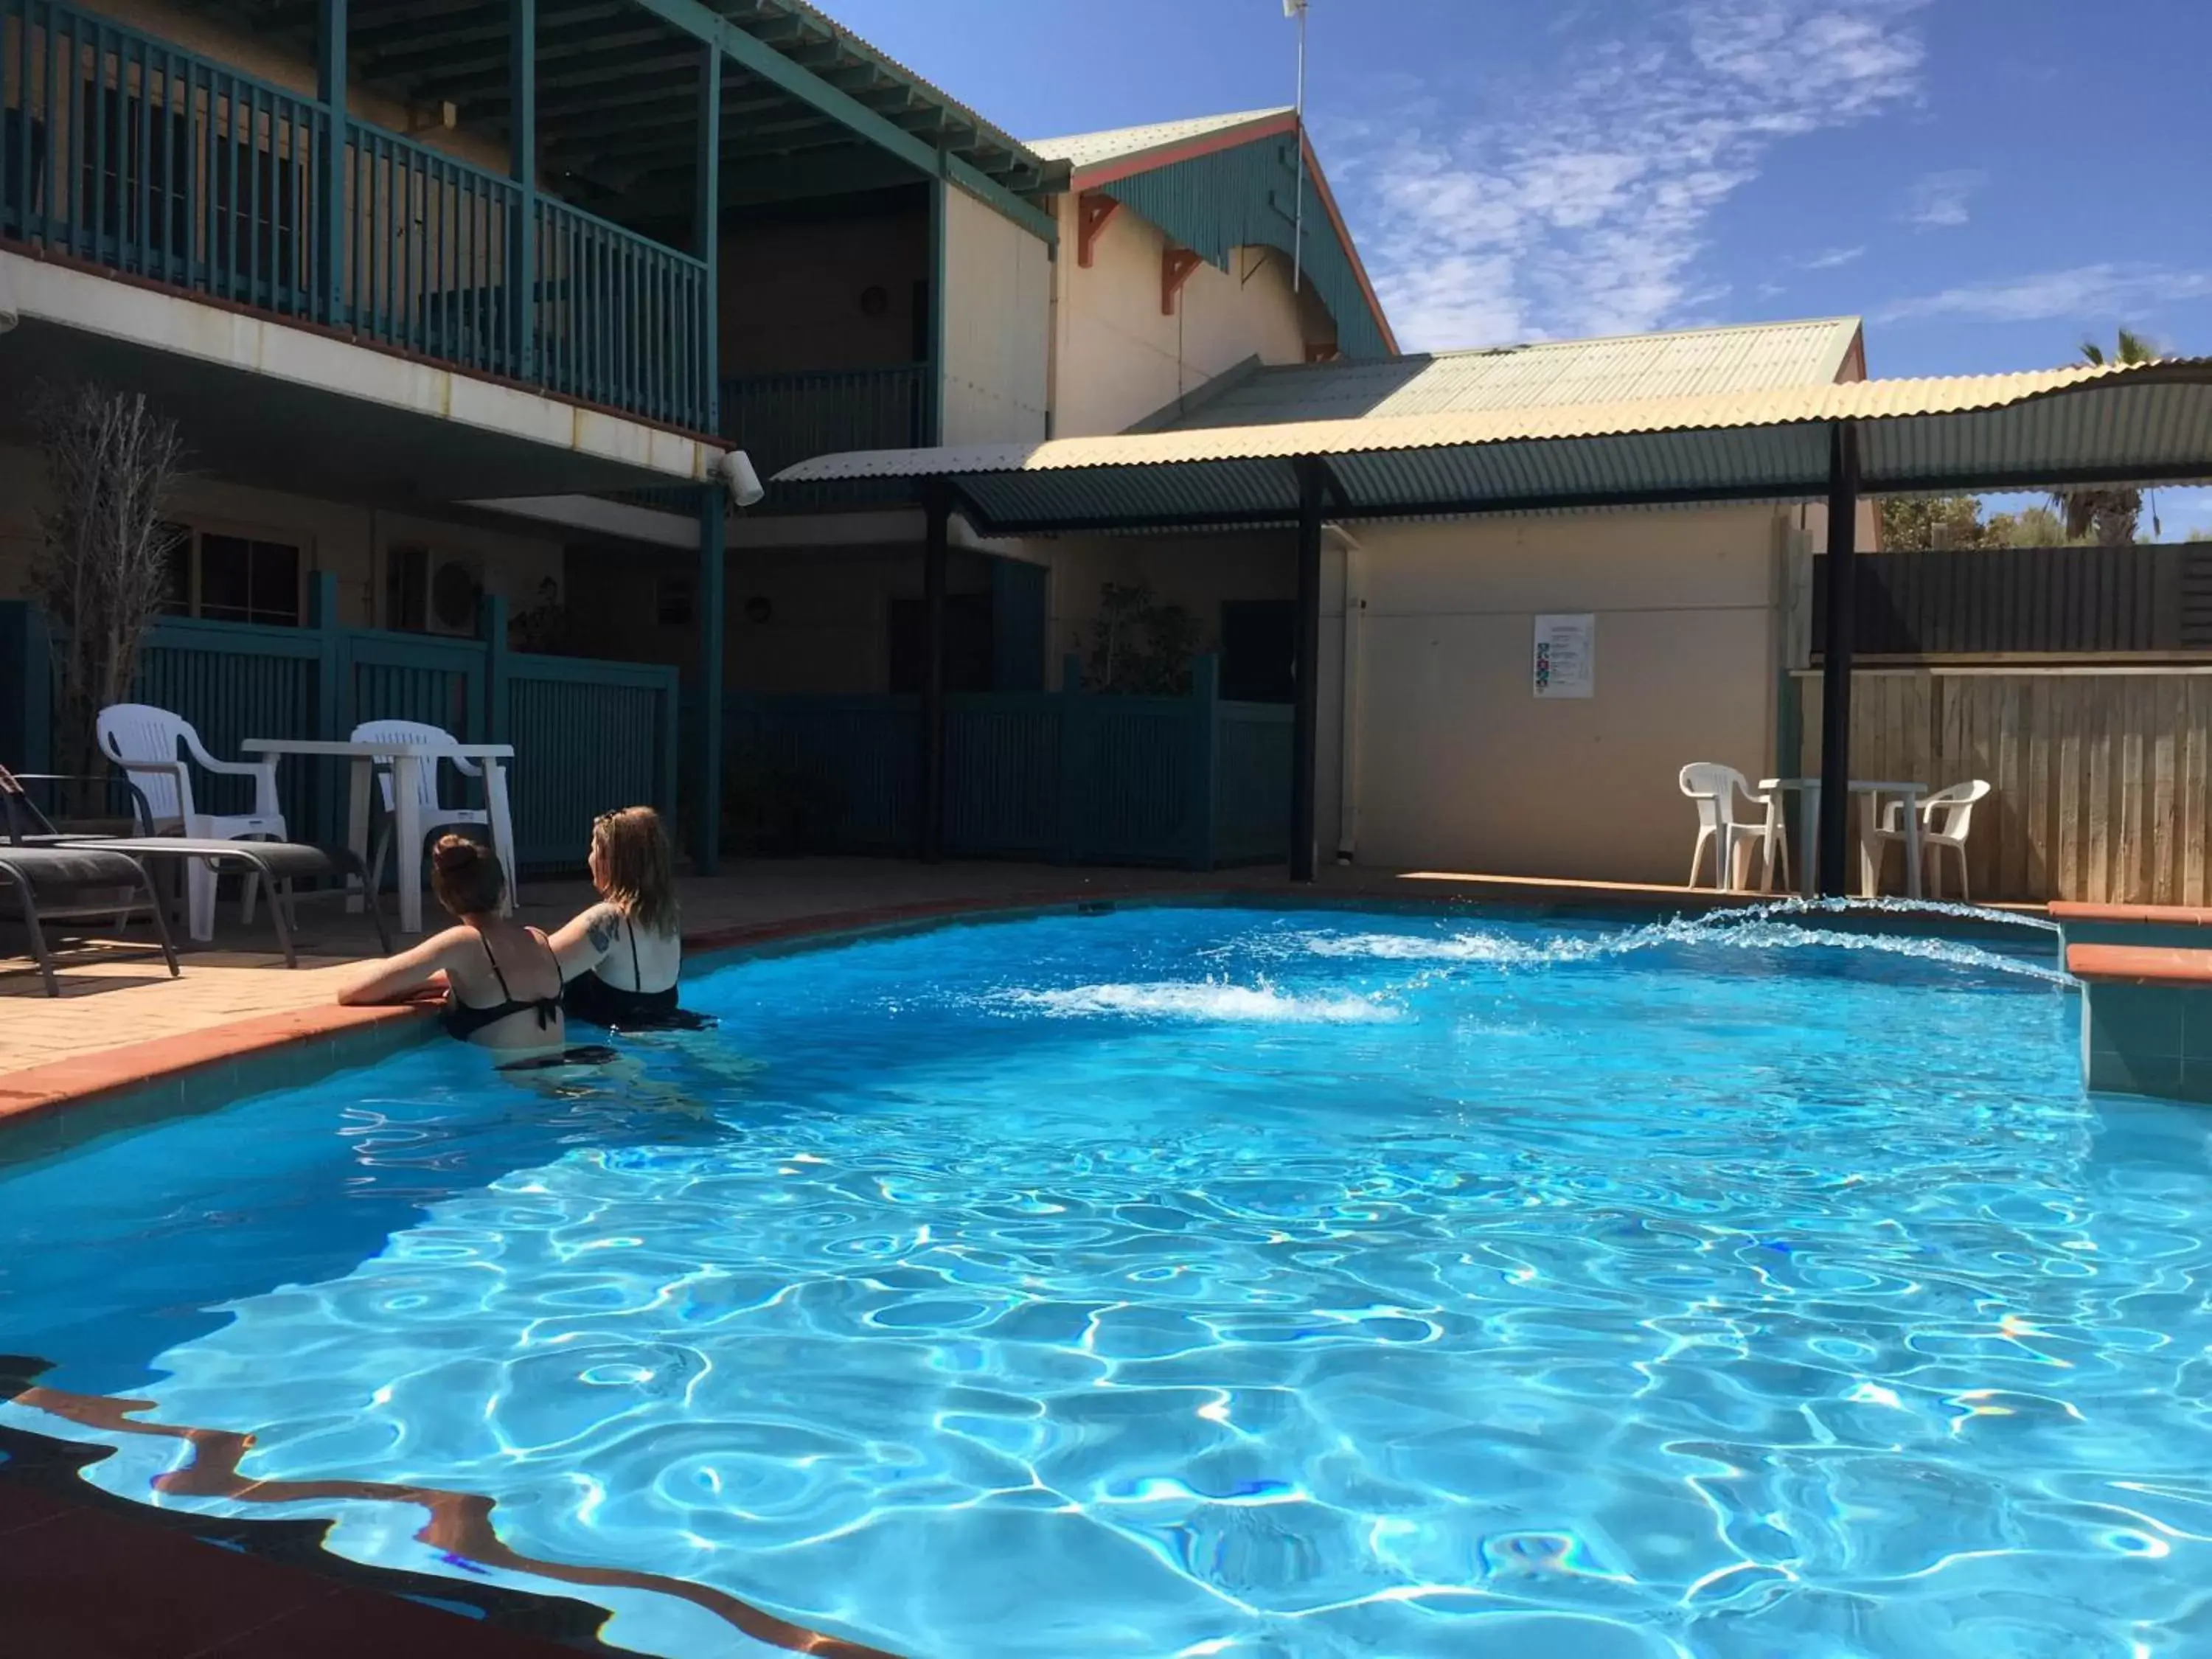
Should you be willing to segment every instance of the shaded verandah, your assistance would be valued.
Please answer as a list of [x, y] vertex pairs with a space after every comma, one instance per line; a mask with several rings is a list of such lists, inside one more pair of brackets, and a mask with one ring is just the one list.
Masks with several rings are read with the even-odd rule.
[[[981, 534], [1007, 537], [1224, 528], [1294, 527], [1297, 553], [1298, 661], [1320, 661], [1322, 530], [1332, 523], [1699, 504], [1825, 502], [1830, 574], [1838, 595], [1856, 592], [1856, 511], [1863, 496], [2192, 482], [2212, 477], [2212, 360], [2178, 361], [1951, 380], [1879, 381], [1569, 407], [1273, 424], [944, 449], [873, 452], [817, 458], [778, 475], [785, 483], [896, 477], [923, 481], [929, 506], [925, 557], [930, 641], [921, 744], [925, 849], [940, 843], [944, 806], [943, 563], [956, 510]], [[1827, 606], [1823, 667], [1820, 891], [1845, 890], [1853, 604]], [[1314, 877], [1318, 674], [1302, 672], [1297, 678], [1290, 840], [1294, 878]]]

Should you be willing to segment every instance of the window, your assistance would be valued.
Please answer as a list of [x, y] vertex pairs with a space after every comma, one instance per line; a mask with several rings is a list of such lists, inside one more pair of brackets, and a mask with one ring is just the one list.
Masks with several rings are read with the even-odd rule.
[[[297, 299], [300, 283], [296, 230], [304, 187], [301, 168], [294, 155], [281, 155], [241, 133], [210, 147], [210, 195], [213, 207], [207, 261], [233, 283], [246, 283], [255, 298], [276, 307]], [[281, 123], [268, 140], [277, 143], [287, 128]]]
[[164, 609], [173, 614], [216, 620], [297, 627], [301, 621], [301, 548], [290, 543], [186, 528], [171, 556], [169, 592]]
[[1220, 696], [1225, 700], [1261, 702], [1291, 702], [1296, 693], [1297, 605], [1291, 601], [1224, 601], [1221, 606]]
[[191, 125], [183, 112], [157, 111], [150, 125], [146, 122], [144, 100], [107, 88], [103, 82], [87, 79], [80, 88], [75, 137], [82, 196], [104, 237], [136, 241], [143, 239], [148, 252], [182, 258], [189, 255], [187, 192], [193, 164]]
[[21, 230], [25, 207], [43, 210], [46, 161], [45, 121], [33, 114], [27, 121], [20, 107], [0, 108], [0, 155], [8, 158], [4, 166], [0, 166], [0, 225], [11, 232]]

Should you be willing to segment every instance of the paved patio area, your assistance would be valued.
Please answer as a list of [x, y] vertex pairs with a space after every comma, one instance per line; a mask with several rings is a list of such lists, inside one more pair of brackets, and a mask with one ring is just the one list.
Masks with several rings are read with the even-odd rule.
[[[300, 967], [287, 970], [264, 916], [244, 929], [227, 897], [214, 945], [183, 951], [184, 977], [172, 981], [157, 957], [113, 958], [94, 948], [64, 957], [60, 998], [48, 999], [27, 957], [0, 954], [0, 1077], [166, 1039], [200, 1036], [235, 1023], [331, 1006], [338, 988], [375, 949], [367, 920], [327, 901], [300, 907]], [[972, 862], [933, 865], [886, 859], [816, 858], [752, 862], [716, 878], [685, 878], [682, 884], [685, 933], [695, 940], [766, 925], [801, 922], [831, 924], [915, 907], [1064, 902], [1079, 896], [1284, 888], [1280, 867], [1210, 872]], [[1312, 892], [1425, 900], [1613, 901], [1672, 909], [1747, 901], [1677, 888], [1539, 880], [1445, 872], [1397, 872], [1330, 868]], [[526, 920], [550, 929], [591, 900], [589, 885], [580, 880], [526, 885], [520, 907]], [[0, 952], [21, 952], [20, 933], [0, 924]], [[126, 943], [145, 944], [143, 922]]]

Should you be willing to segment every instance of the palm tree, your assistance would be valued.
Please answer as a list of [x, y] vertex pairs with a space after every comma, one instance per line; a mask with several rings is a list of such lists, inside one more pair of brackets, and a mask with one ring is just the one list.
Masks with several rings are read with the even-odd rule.
[[[2051, 504], [2061, 517], [2069, 539], [2079, 539], [2093, 535], [2096, 544], [2108, 547], [2133, 544], [2145, 502], [2143, 492], [2134, 489], [2103, 488], [2056, 491]], [[2155, 361], [2159, 354], [2144, 337], [2124, 327], [2118, 331], [2115, 351], [2110, 357], [2095, 340], [2084, 340], [2080, 348], [2082, 359], [2094, 365], [2142, 363]], [[2157, 533], [2157, 521], [2154, 517], [2154, 534]]]

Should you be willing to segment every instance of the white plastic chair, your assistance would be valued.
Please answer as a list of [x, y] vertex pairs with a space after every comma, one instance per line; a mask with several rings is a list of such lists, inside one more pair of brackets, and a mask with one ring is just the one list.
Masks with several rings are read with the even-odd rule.
[[[1779, 793], [1770, 796], [1755, 793], [1745, 775], [1733, 768], [1717, 763], [1693, 763], [1681, 768], [1678, 781], [1680, 789], [1697, 808], [1699, 823], [1687, 884], [1693, 888], [1698, 884], [1698, 873], [1709, 846], [1714, 852], [1714, 886], [1717, 891], [1733, 887], [1739, 850], [1758, 849], [1761, 859], [1761, 878], [1765, 890], [1771, 890], [1778, 873], [1786, 886], [1789, 874], [1787, 838], [1779, 808]], [[1759, 811], [1757, 821], [1742, 821], [1735, 816], [1738, 797]]]
[[[1926, 867], [1926, 896], [1932, 900], [1942, 898], [1942, 854], [1947, 850], [1956, 855], [1961, 902], [1972, 902], [1966, 848], [1974, 806], [1992, 793], [1992, 787], [1987, 781], [1975, 780], [1940, 790], [1923, 799], [1919, 805], [1922, 826], [1919, 837]], [[1874, 832], [1871, 858], [1877, 881], [1890, 843], [1904, 844], [1903, 802], [1892, 802], [1887, 806], [1881, 826]]]
[[[454, 826], [475, 826], [490, 831], [489, 811], [446, 805], [440, 799], [437, 760], [428, 760], [419, 768], [418, 806], [421, 833], [425, 841]], [[352, 742], [453, 745], [459, 741], [444, 729], [428, 724], [397, 720], [362, 722], [351, 732]], [[380, 889], [386, 861], [391, 854], [397, 828], [393, 772], [388, 765], [379, 765], [378, 780], [385, 817], [369, 860], [368, 880], [371, 893]], [[482, 768], [460, 756], [443, 757], [465, 776], [482, 776]], [[510, 893], [514, 881], [512, 869], [507, 872]]]
[[[140, 823], [141, 831], [152, 835], [178, 834], [191, 839], [286, 841], [288, 836], [276, 788], [276, 761], [224, 762], [210, 756], [191, 724], [172, 712], [149, 705], [119, 704], [102, 708], [96, 720], [97, 738], [101, 751], [137, 785], [151, 820]], [[254, 778], [254, 811], [246, 814], [210, 814], [198, 810], [190, 771], [194, 764], [211, 774]], [[217, 876], [212, 863], [190, 860], [185, 875], [188, 931], [191, 938], [202, 943], [213, 939]], [[252, 924], [259, 878], [249, 874], [243, 880], [241, 918]]]

